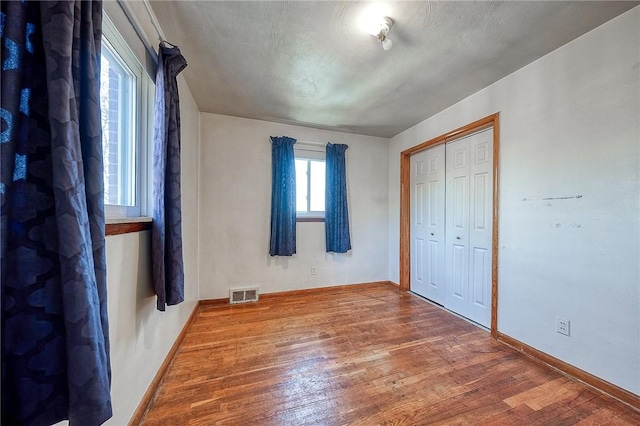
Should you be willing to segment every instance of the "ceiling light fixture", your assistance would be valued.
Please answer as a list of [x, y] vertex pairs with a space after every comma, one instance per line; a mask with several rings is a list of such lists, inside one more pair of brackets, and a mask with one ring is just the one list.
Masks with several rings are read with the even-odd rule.
[[392, 41], [388, 38], [388, 34], [390, 30], [393, 25], [393, 21], [388, 17], [384, 17], [379, 24], [378, 32], [374, 35], [382, 45], [384, 50], [390, 50], [393, 44]]

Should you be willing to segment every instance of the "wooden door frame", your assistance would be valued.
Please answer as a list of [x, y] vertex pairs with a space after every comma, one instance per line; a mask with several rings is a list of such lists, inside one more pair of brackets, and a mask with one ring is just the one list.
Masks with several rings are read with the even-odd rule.
[[410, 163], [411, 155], [441, 144], [455, 140], [487, 128], [493, 128], [493, 175], [492, 262], [491, 319], [491, 337], [498, 338], [497, 322], [498, 314], [498, 230], [499, 196], [499, 113], [495, 113], [454, 130], [402, 151], [400, 158], [400, 279], [399, 285], [401, 290], [408, 291], [410, 287], [411, 260], [410, 249]]

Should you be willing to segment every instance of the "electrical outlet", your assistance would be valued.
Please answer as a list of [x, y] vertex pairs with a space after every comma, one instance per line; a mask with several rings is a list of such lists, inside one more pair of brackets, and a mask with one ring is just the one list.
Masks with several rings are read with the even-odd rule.
[[570, 336], [570, 322], [571, 321], [559, 318], [557, 320], [557, 332], [564, 335], [569, 336]]
[[316, 275], [316, 266], [311, 266], [311, 275]]

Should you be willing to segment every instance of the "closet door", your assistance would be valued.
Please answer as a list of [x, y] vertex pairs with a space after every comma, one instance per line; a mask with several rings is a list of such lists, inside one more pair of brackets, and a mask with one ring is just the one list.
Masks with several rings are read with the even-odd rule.
[[469, 137], [469, 142], [471, 158], [470, 167], [470, 185], [469, 264], [469, 305], [468, 318], [488, 328], [490, 327], [491, 320], [492, 268], [492, 256], [493, 194], [493, 130], [489, 129]]
[[486, 327], [490, 327], [491, 311], [491, 302], [492, 184], [493, 180], [492, 171], [493, 135], [491, 129], [452, 142], [446, 145], [446, 229], [445, 233], [446, 247], [446, 286], [445, 307]]
[[440, 145], [416, 154], [411, 157], [411, 222], [410, 230], [411, 250], [411, 290], [416, 293], [437, 303], [443, 304], [445, 296], [444, 266], [445, 200], [445, 145]]
[[468, 310], [469, 232], [469, 139], [465, 138], [446, 144], [446, 229], [445, 233], [446, 245], [446, 288], [445, 307], [463, 316], [468, 317]]

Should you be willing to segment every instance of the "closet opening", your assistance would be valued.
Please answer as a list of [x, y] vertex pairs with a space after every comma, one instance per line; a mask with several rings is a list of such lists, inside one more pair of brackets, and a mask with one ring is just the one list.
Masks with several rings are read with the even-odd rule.
[[497, 337], [498, 245], [499, 114], [496, 113], [403, 151], [401, 155], [400, 263], [400, 289], [410, 291], [490, 329], [492, 337]]

